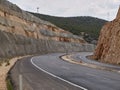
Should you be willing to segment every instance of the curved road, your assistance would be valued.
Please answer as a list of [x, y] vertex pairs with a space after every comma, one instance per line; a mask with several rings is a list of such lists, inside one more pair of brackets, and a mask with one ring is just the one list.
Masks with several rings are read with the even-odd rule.
[[112, 71], [112, 70], [117, 72], [120, 73], [120, 66], [108, 64], [100, 62], [93, 60], [89, 60], [91, 59], [86, 58], [86, 56], [94, 54], [90, 52], [79, 52], [81, 53], [76, 53], [71, 56], [76, 62], [78, 62], [82, 61], [83, 63], [87, 63], [88, 65], [91, 64], [101, 67], [105, 67], [107, 70], [107, 68]]
[[[11, 75], [14, 82], [12, 83], [15, 83], [16, 90], [18, 90], [18, 77], [20, 73], [23, 77], [23, 84], [24, 90], [120, 90], [120, 74], [118, 73], [102, 70], [95, 69], [86, 67], [84, 66], [72, 64], [60, 59], [59, 56], [64, 55], [61, 53], [53, 53], [55, 54], [50, 54], [33, 57], [31, 60], [31, 57], [27, 58], [23, 58], [25, 59], [23, 60], [18, 61], [11, 71]], [[74, 57], [75, 58], [81, 55], [79, 55], [79, 54]]]

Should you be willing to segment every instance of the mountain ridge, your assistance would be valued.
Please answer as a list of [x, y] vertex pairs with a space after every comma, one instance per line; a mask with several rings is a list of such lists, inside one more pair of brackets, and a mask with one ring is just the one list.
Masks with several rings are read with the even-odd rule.
[[[92, 40], [97, 40], [99, 35], [99, 31], [100, 31], [102, 27], [107, 21], [105, 20], [100, 19], [95, 17], [85, 16], [69, 17], [59, 17], [48, 15], [41, 14], [29, 12], [32, 14], [42, 19], [53, 23], [57, 26], [64, 29], [65, 30], [66, 30], [76, 35], [82, 36], [81, 35], [87, 40], [85, 41], [92, 42]], [[84, 32], [84, 36], [83, 34]]]

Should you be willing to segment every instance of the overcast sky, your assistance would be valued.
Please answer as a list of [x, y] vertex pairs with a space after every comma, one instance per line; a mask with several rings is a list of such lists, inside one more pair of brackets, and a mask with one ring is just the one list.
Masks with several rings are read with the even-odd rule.
[[56, 16], [62, 16], [66, 17], [75, 16], [91, 16], [109, 20], [113, 20], [115, 17], [120, 4], [120, 0], [8, 0], [10, 1], [17, 5], [21, 8], [28, 11], [37, 12], [37, 7], [39, 7], [39, 13], [44, 14], [46, 14]]

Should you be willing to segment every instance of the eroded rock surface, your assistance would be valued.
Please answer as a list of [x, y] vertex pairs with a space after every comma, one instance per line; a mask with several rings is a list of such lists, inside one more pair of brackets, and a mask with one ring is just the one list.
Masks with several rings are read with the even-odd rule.
[[45, 21], [42, 20], [36, 17], [31, 14], [20, 9], [20, 8], [13, 4], [5, 0], [0, 0], [0, 29], [3, 31], [13, 33], [19, 35], [21, 35], [34, 38], [39, 39], [49, 39], [59, 41], [60, 39], [61, 38], [65, 38], [61, 41], [64, 41], [64, 39], [66, 43], [66, 38], [68, 42], [85, 43], [85, 41], [81, 38], [76, 36], [69, 32], [65, 31], [62, 29], [57, 27], [49, 22]]
[[120, 64], [120, 8], [119, 8], [117, 16], [113, 21], [106, 23], [104, 27], [102, 29], [100, 34], [99, 39], [96, 50], [95, 50], [93, 58], [103, 62], [114, 64]]
[[[0, 0], [0, 58], [5, 57], [11, 57], [19, 55], [33, 54], [38, 53], [58, 52], [75, 51], [89, 51], [93, 50], [93, 47], [91, 47], [92, 45], [86, 43], [84, 39], [73, 34], [58, 27], [47, 21], [42, 20], [36, 17], [29, 13], [22, 10], [17, 6], [16, 5], [11, 3], [8, 1], [4, 0]], [[89, 47], [90, 45], [90, 49]]]

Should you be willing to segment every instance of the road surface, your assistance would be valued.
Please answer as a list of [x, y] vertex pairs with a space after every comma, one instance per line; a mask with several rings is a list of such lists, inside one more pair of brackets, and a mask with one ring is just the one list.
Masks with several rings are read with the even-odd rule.
[[86, 56], [94, 54], [90, 52], [82, 52], [80, 53], [76, 53], [72, 55], [72, 57], [75, 61], [80, 62], [81, 61], [88, 64], [98, 65], [98, 66], [107, 68], [118, 71], [119, 73], [120, 69], [120, 66], [107, 64], [105, 63], [100, 62], [93, 60], [89, 60], [91, 59], [86, 58]]
[[[11, 71], [11, 76], [17, 88], [18, 86], [18, 77], [20, 73], [23, 77], [23, 82], [24, 90], [120, 90], [120, 74], [118, 73], [102, 70], [91, 68], [66, 62], [66, 61], [60, 59], [59, 56], [64, 55], [61, 53], [53, 53], [55, 54], [50, 54], [38, 56], [32, 57], [34, 58], [28, 57], [30, 58], [24, 58], [24, 60], [19, 60]], [[78, 57], [77, 54], [76, 57]]]

